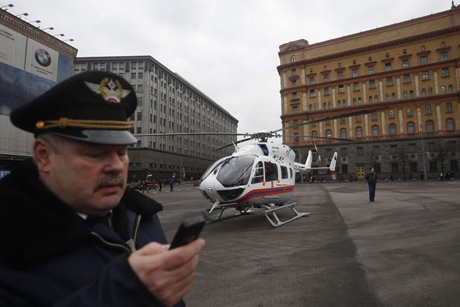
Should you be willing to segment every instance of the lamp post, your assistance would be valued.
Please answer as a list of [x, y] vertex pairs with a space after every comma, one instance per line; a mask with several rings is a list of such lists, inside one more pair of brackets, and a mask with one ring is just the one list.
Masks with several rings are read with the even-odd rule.
[[0, 7], [0, 9], [5, 10], [5, 11], [9, 9], [7, 8], [11, 8], [15, 6], [12, 4], [7, 4], [9, 5], [4, 5]]
[[16, 17], [21, 18], [23, 16], [27, 16], [30, 14], [26, 13], [24, 13], [16, 15]]
[[421, 139], [422, 155], [422, 160], [424, 172], [424, 176], [425, 180], [429, 179], [427, 177], [425, 161], [425, 152], [423, 139], [422, 134], [422, 124], [420, 124], [420, 133]]

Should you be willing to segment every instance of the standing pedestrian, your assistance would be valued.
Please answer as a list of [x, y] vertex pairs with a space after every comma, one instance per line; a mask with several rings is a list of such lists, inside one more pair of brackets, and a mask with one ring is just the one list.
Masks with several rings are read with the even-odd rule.
[[143, 181], [143, 186], [142, 191], [144, 194], [144, 191], [148, 191], [146, 192], [149, 193], [148, 183], [147, 181]]
[[159, 179], [159, 191], [161, 192], [162, 191], [162, 187], [163, 183], [162, 179]]
[[369, 189], [369, 196], [370, 202], [374, 202], [375, 196], [376, 186], [378, 178], [376, 173], [375, 172], [373, 167], [371, 167], [370, 170], [370, 172], [366, 175], [365, 180], [367, 181]]

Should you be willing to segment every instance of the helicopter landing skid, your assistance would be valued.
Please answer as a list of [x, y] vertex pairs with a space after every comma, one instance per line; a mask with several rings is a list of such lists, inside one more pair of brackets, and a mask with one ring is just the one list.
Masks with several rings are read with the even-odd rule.
[[[268, 210], [265, 210], [265, 215], [270, 224], [274, 227], [278, 227], [295, 220], [305, 216], [309, 216], [311, 212], [298, 212], [294, 207], [297, 203], [293, 202], [295, 203], [287, 204], [274, 208], [269, 207], [271, 206], [263, 206], [263, 207]], [[285, 221], [281, 221], [277, 215], [276, 212], [277, 211], [285, 208], [290, 208], [295, 215], [295, 216]], [[273, 219], [269, 216], [272, 215]]]
[[220, 208], [216, 208], [215, 211], [218, 211], [217, 216], [217, 218], [212, 217], [207, 211], [201, 211], [203, 216], [207, 221], [211, 223], [229, 219], [243, 215], [246, 215], [252, 213], [253, 211], [248, 208], [246, 208], [243, 210], [239, 210], [238, 212], [233, 215], [225, 216], [227, 217], [222, 217], [224, 211], [229, 208], [227, 207], [222, 207]]

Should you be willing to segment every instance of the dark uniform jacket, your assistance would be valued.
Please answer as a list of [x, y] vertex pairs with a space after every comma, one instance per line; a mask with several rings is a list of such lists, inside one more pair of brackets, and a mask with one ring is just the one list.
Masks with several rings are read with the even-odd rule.
[[[116, 232], [102, 224], [90, 226], [70, 207], [62, 202], [43, 186], [38, 178], [38, 171], [32, 161], [27, 161], [0, 182], [0, 306], [162, 306], [141, 282], [132, 270], [127, 260], [130, 253], [153, 241], [166, 244], [167, 242], [156, 213], [163, 209], [160, 204], [132, 190], [128, 189], [119, 205], [113, 211], [113, 222]], [[185, 305], [180, 301], [179, 306]]]

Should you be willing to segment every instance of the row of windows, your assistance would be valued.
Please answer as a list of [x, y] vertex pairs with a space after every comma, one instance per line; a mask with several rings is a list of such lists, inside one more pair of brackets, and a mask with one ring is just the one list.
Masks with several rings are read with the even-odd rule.
[[[430, 76], [429, 71], [421, 71], [422, 80], [430, 80]], [[441, 68], [442, 77], [449, 77], [450, 73], [449, 68]], [[403, 83], [410, 83], [411, 81], [410, 74], [403, 74]], [[389, 76], [386, 80], [386, 85], [389, 86], [393, 85], [393, 78]], [[343, 72], [337, 72], [337, 80], [343, 80], [344, 78]], [[323, 82], [330, 82], [329, 74], [323, 74]], [[309, 85], [315, 85], [315, 77], [309, 77]], [[354, 78], [359, 76], [359, 71], [354, 69], [352, 74]], [[370, 65], [369, 70], [369, 75], [374, 74], [374, 67]], [[370, 80], [370, 88], [375, 88], [375, 80]], [[296, 80], [292, 80], [292, 87], [296, 87], [298, 85]], [[293, 69], [292, 73], [295, 73], [295, 69]], [[386, 71], [392, 71], [391, 70]]]
[[[418, 54], [418, 64], [422, 66], [430, 64], [430, 50], [426, 50], [425, 46], [421, 46], [421, 50], [422, 52]], [[441, 42], [441, 48], [438, 52], [438, 61], [444, 62], [449, 60], [449, 56], [448, 51], [451, 48], [446, 46], [445, 42]], [[412, 55], [407, 53], [407, 48], [402, 51], [403, 56], [401, 57], [400, 68], [405, 69], [411, 67], [410, 59]], [[388, 72], [393, 70], [393, 66], [394, 58], [390, 57], [390, 53], [386, 53], [385, 58], [382, 62], [384, 71]], [[356, 60], [353, 60], [353, 65], [349, 67], [351, 67], [352, 77], [359, 77], [359, 65]], [[367, 65], [367, 71], [369, 75], [375, 73], [375, 65], [371, 65], [376, 62], [373, 62], [373, 58], [369, 56]], [[323, 76], [323, 82], [329, 82], [328, 66], [324, 66], [322, 74]], [[338, 62], [337, 77], [338, 80], [343, 79], [343, 70], [340, 70], [342, 64]], [[291, 63], [296, 63], [296, 57], [294, 54], [291, 58]], [[296, 68], [291, 70], [292, 75], [296, 75]], [[312, 81], [310, 77], [310, 84], [314, 84], [314, 76]], [[309, 72], [314, 74], [313, 68], [310, 68]]]
[[[414, 98], [414, 91], [403, 91], [403, 100], [410, 99]], [[387, 102], [392, 101], [396, 101], [396, 94], [391, 92], [391, 96], [388, 92], [385, 96], [385, 101]], [[369, 104], [379, 103], [379, 99], [378, 94], [374, 96], [369, 96], [368, 98]], [[359, 106], [363, 104], [362, 100], [359, 96], [358, 98], [353, 98], [351, 106]], [[318, 103], [308, 104], [308, 112], [318, 111]], [[322, 110], [329, 110], [333, 108], [332, 103], [330, 102], [323, 102], [322, 106]], [[337, 108], [343, 108], [347, 107], [347, 103], [346, 99], [337, 101]], [[292, 106], [293, 114], [297, 114], [299, 111], [297, 106]], [[447, 94], [446, 86], [442, 86], [441, 89], [443, 95]], [[422, 88], [422, 97], [427, 97], [427, 90]], [[452, 112], [452, 106], [449, 102], [446, 112]], [[428, 97], [433, 96], [432, 88], [428, 88]], [[449, 85], [448, 89], [449, 94], [453, 93], [453, 86]]]
[[[427, 133], [434, 133], [434, 123], [431, 119], [425, 122], [425, 128]], [[448, 118], [445, 123], [447, 131], [454, 131], [455, 129], [454, 123], [454, 119]], [[407, 130], [406, 130], [408, 134], [415, 134], [415, 124], [412, 122], [407, 122]], [[397, 135], [397, 125], [392, 122], [389, 126], [389, 135]], [[379, 126], [373, 125], [371, 129], [373, 137], [377, 137], [380, 135], [379, 130]], [[363, 132], [362, 127], [359, 126], [355, 128], [356, 135], [358, 139], [363, 137]], [[345, 139], [347, 138], [347, 129], [343, 128], [340, 131], [340, 138]], [[318, 132], [313, 130], [312, 135], [313, 141], [318, 141]], [[326, 133], [326, 138], [332, 138], [332, 130], [327, 128]], [[295, 132], [294, 137], [294, 142], [297, 143], [299, 142], [299, 134]]]
[[[394, 86], [393, 77], [386, 77], [385, 82], [386, 86]], [[369, 80], [369, 89], [377, 89], [376, 80]], [[429, 72], [422, 72], [422, 81], [430, 80]], [[403, 83], [410, 83], [411, 81], [410, 74], [408, 74], [403, 76]], [[352, 85], [355, 92], [361, 90], [359, 82], [354, 82]], [[318, 90], [312, 89], [309, 92], [309, 98], [315, 98]], [[442, 77], [448, 77], [450, 76], [448, 67], [442, 70]], [[324, 96], [328, 96], [331, 95], [331, 91], [329, 87], [325, 87], [323, 90]], [[344, 85], [338, 85], [338, 94], [345, 93]], [[294, 91], [292, 99], [297, 99], [297, 93]], [[442, 86], [442, 90], [445, 95], [446, 92], [446, 86]], [[452, 84], [449, 87], [449, 92], [453, 92]]]

